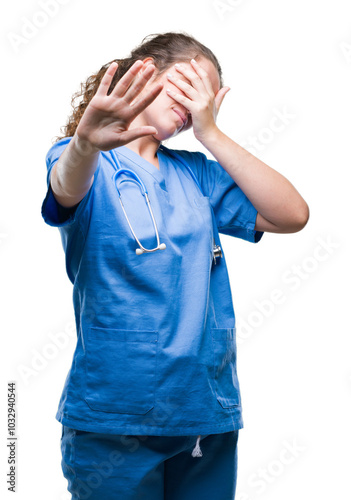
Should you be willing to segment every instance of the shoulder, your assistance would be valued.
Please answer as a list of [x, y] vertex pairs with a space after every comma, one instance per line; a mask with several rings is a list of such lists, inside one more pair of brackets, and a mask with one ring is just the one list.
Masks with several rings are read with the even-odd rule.
[[61, 139], [53, 144], [49, 149], [47, 152], [46, 157], [46, 163], [48, 167], [54, 160], [58, 159], [61, 154], [66, 147], [69, 143], [71, 141], [72, 137], [66, 137], [62, 139]]
[[197, 151], [181, 150], [169, 148], [163, 145], [160, 145], [159, 149], [165, 154], [176, 159], [185, 161], [192, 164], [190, 166], [196, 167], [202, 164], [207, 159], [204, 153]]

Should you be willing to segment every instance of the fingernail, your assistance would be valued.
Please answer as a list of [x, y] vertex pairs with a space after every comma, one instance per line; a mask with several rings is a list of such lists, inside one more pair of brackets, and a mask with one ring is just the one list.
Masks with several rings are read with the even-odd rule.
[[191, 62], [197, 64], [197, 62], [193, 59], [191, 59]]

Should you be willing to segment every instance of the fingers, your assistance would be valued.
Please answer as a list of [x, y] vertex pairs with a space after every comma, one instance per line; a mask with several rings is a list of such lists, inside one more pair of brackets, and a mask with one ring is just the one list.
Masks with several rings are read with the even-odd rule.
[[190, 98], [194, 100], [196, 96], [197, 92], [193, 87], [184, 81], [179, 78], [174, 77], [171, 73], [167, 73], [167, 77], [169, 81], [175, 85], [178, 88], [186, 95]]
[[[121, 98], [123, 97], [128, 99], [129, 94], [128, 90], [131, 84], [143, 66], [143, 61], [137, 60], [122, 77], [117, 83], [112, 92], [111, 95], [116, 98]], [[147, 68], [139, 77], [140, 85], [139, 84], [140, 90], [144, 87], [147, 81], [151, 76], [153, 71]], [[153, 69], [156, 68], [152, 65]]]
[[197, 74], [199, 75], [207, 91], [210, 95], [214, 94], [212, 85], [209, 77], [207, 73], [194, 58], [191, 61], [192, 66]]
[[152, 63], [145, 68], [145, 69], [141, 71], [140, 75], [138, 75], [138, 78], [134, 78], [134, 80], [131, 85], [126, 92], [123, 97], [124, 101], [130, 104], [135, 98], [143, 89], [154, 73], [155, 67]]
[[118, 66], [118, 63], [114, 62], [113, 61], [105, 73], [103, 77], [97, 90], [96, 95], [100, 96], [104, 96], [107, 95], [108, 90], [112, 81], [113, 77]]
[[141, 126], [143, 127], [139, 127], [132, 129], [128, 130], [119, 134], [118, 138], [121, 145], [126, 144], [136, 139], [149, 135], [154, 135], [158, 133], [158, 132], [155, 127], [149, 126]]
[[185, 67], [180, 64], [175, 64], [175, 69], [186, 78], [191, 82], [191, 84], [198, 92], [203, 93], [204, 90], [208, 91], [207, 86], [205, 86], [204, 81], [203, 81], [201, 76], [194, 71], [195, 70], [185, 68]]
[[[133, 100], [145, 86], [148, 81], [151, 77], [155, 69], [154, 65], [148, 65], [146, 69], [139, 76], [138, 74], [144, 62], [138, 59], [117, 83], [111, 93], [112, 97], [124, 97], [124, 100], [128, 103], [132, 102]], [[118, 63], [112, 62], [103, 77], [96, 93], [97, 96], [106, 96], [118, 66]], [[137, 75], [140, 77], [137, 80], [133, 82]]]
[[135, 116], [138, 114], [150, 104], [159, 94], [162, 91], [163, 87], [163, 83], [158, 83], [141, 99], [140, 100], [135, 102], [130, 105], [133, 111], [133, 115]]

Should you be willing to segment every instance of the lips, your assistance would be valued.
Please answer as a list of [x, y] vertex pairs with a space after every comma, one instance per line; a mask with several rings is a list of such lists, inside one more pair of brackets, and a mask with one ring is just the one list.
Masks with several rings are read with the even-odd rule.
[[178, 114], [178, 116], [182, 119], [184, 126], [186, 125], [188, 120], [187, 116], [185, 116], [185, 114], [179, 110], [175, 108], [173, 108], [173, 111]]

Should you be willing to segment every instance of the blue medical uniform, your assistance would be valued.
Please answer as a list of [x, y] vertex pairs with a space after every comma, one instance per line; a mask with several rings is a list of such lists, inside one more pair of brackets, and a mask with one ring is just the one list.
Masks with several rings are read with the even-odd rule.
[[72, 500], [225, 500], [234, 500], [236, 487], [237, 471], [237, 453], [238, 431], [202, 436], [201, 447], [204, 455], [200, 458], [192, 458], [191, 452], [197, 436], [136, 436], [93, 433], [72, 429], [63, 425], [61, 445], [63, 474], [68, 483], [67, 489], [72, 495]]
[[[71, 210], [62, 211], [54, 198], [50, 184], [51, 169], [72, 138], [68, 137], [59, 141], [50, 148], [46, 157], [48, 190], [42, 206], [42, 215], [46, 223], [59, 228], [66, 259], [66, 270], [73, 287], [73, 298], [77, 335], [77, 341], [70, 370], [66, 378], [56, 416], [57, 420], [69, 428], [93, 433], [168, 436], [210, 435], [235, 431], [243, 427], [241, 400], [236, 364], [236, 337], [235, 318], [225, 256], [213, 262], [213, 238], [220, 245], [219, 232], [257, 243], [264, 233], [254, 230], [257, 210], [220, 164], [199, 152], [176, 150], [198, 179], [201, 191], [184, 164], [173, 157], [170, 149], [162, 145], [158, 149], [159, 170], [125, 145], [114, 149], [122, 167], [132, 169], [144, 181], [162, 242], [166, 244], [166, 249], [140, 255], [135, 254], [137, 246], [124, 215], [113, 179], [117, 166], [111, 151], [101, 152], [93, 184], [83, 200]], [[136, 235], [146, 249], [157, 246], [154, 228], [147, 206], [138, 186], [132, 182], [121, 182], [120, 189], [125, 209]]]

